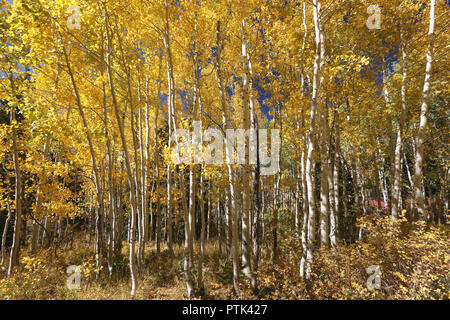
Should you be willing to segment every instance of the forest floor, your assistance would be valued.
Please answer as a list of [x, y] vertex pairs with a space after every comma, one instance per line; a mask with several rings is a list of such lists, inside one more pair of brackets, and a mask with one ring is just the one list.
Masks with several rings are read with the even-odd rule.
[[[299, 263], [301, 259], [301, 246], [298, 238], [283, 233], [279, 241], [277, 262], [272, 261], [272, 252], [269, 241], [262, 246], [258, 276], [260, 292], [257, 298], [252, 293], [248, 280], [241, 274], [240, 291], [242, 299], [450, 299], [450, 225], [428, 225], [422, 222], [410, 223], [403, 219], [394, 222], [389, 218], [383, 219], [368, 217], [365, 223], [365, 240], [348, 245], [342, 245], [335, 249], [325, 247], [316, 249], [311, 282], [305, 283], [299, 276]], [[22, 248], [20, 269], [8, 279], [5, 272], [0, 272], [0, 299], [26, 299], [113, 300], [130, 298], [130, 283], [128, 259], [128, 247], [125, 241], [121, 253], [115, 261], [115, 271], [110, 279], [106, 266], [96, 278], [94, 240], [90, 244], [81, 232], [72, 242], [61, 243], [55, 253], [55, 246], [40, 250], [36, 255], [30, 255], [27, 248]], [[183, 268], [183, 246], [176, 244], [171, 256], [166, 246], [162, 245], [160, 255], [156, 254], [153, 242], [146, 246], [144, 264], [140, 271], [135, 299], [158, 300], [187, 299]], [[232, 263], [223, 246], [220, 255], [217, 241], [206, 243], [203, 269], [206, 294], [202, 299], [236, 299], [232, 287]], [[66, 271], [69, 265], [81, 266], [81, 289], [70, 290], [66, 284], [71, 275]], [[367, 270], [371, 266], [380, 269], [381, 289], [372, 291], [367, 285], [371, 275]], [[197, 272], [193, 269], [193, 278], [197, 279]]]
[[[107, 267], [101, 268], [100, 277], [96, 278], [95, 259], [95, 248], [93, 242], [89, 245], [85, 239], [78, 237], [71, 243], [62, 244], [56, 251], [56, 258], [54, 247], [40, 250], [36, 255], [29, 254], [27, 248], [23, 249], [20, 268], [12, 278], [8, 279], [5, 272], [0, 272], [0, 297], [15, 299], [50, 299], [93, 300], [121, 300], [130, 298], [130, 283], [128, 259], [129, 249], [128, 244], [124, 242], [121, 254], [115, 261], [116, 270], [110, 279]], [[179, 300], [187, 298], [183, 272], [183, 247], [179, 244], [174, 245], [173, 255], [169, 254], [166, 244], [161, 244], [161, 253], [157, 255], [154, 248], [154, 242], [149, 242], [146, 247], [144, 267], [140, 268], [137, 293], [135, 299]], [[231, 285], [226, 283], [231, 281], [232, 272], [230, 260], [219, 255], [217, 245], [210, 243], [206, 243], [203, 271], [208, 294], [203, 299], [233, 299], [233, 291]], [[66, 269], [71, 265], [81, 266], [81, 288], [70, 290], [67, 286], [67, 280], [70, 276]], [[197, 274], [195, 269], [193, 272], [195, 279]]]

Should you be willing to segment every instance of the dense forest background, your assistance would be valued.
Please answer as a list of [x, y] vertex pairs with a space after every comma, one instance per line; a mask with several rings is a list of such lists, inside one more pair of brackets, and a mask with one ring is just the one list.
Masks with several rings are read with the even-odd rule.
[[[241, 0], [201, 1], [170, 0], [85, 1], [0, 0], [0, 220], [1, 244], [0, 299], [249, 299], [448, 299], [450, 290], [449, 185], [449, 5], [448, 1], [379, 0], [375, 1], [304, 0], [300, 1]], [[208, 160], [207, 130], [224, 133], [234, 128], [256, 133], [256, 141], [239, 135], [236, 141], [215, 137], [215, 145], [224, 149], [208, 155], [222, 158], [217, 164]], [[263, 143], [272, 159], [268, 166], [275, 170], [267, 175], [267, 155], [256, 147]], [[237, 161], [235, 153], [246, 142], [254, 147], [242, 149], [244, 162]], [[176, 135], [182, 128], [195, 134], [180, 140]], [[175, 151], [188, 161], [175, 161]]]

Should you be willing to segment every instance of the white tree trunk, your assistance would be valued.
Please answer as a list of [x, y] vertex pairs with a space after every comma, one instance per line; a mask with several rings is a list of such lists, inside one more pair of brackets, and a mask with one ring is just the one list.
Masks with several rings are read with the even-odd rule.
[[[236, 295], [239, 295], [239, 261], [238, 230], [238, 217], [236, 205], [236, 197], [233, 170], [231, 165], [232, 161], [232, 150], [228, 143], [227, 139], [224, 139], [225, 145], [229, 189], [228, 189], [229, 205], [230, 203], [229, 213], [231, 216], [231, 243], [233, 267], [233, 287]], [[217, 50], [216, 55], [216, 64], [215, 68], [217, 81], [219, 89], [222, 111], [222, 125], [224, 130], [228, 127], [229, 121], [227, 103], [225, 97], [225, 89], [223, 77], [221, 55], [222, 49], [222, 35], [220, 26], [222, 26], [218, 20], [216, 32], [216, 46]]]
[[427, 123], [427, 118], [431, 80], [431, 76], [433, 56], [434, 31], [435, 19], [435, 0], [430, 0], [430, 15], [429, 22], [428, 43], [428, 47], [426, 57], [426, 66], [421, 109], [419, 126], [416, 138], [416, 143], [414, 175], [414, 200], [417, 212], [419, 218], [423, 219], [426, 218], [426, 212], [425, 208], [424, 195], [422, 191], [423, 177], [423, 161], [424, 147], [425, 131]]
[[315, 188], [313, 182], [313, 175], [314, 161], [313, 156], [315, 148], [315, 144], [316, 114], [318, 102], [319, 82], [319, 78], [321, 59], [321, 45], [319, 11], [320, 13], [320, 0], [313, 0], [313, 16], [315, 32], [315, 39], [316, 49], [313, 70], [312, 99], [310, 115], [310, 128], [307, 137], [307, 154], [305, 171], [307, 188], [308, 200], [307, 243], [306, 257], [303, 270], [301, 276], [308, 280], [311, 278], [311, 266], [313, 259], [313, 254], [315, 243], [315, 203]]
[[401, 47], [400, 45], [402, 56], [402, 69], [403, 71], [401, 87], [401, 113], [398, 125], [396, 144], [395, 150], [394, 171], [394, 177], [392, 195], [392, 209], [391, 214], [394, 219], [398, 218], [399, 214], [402, 209], [400, 205], [402, 182], [401, 184], [402, 172], [402, 168], [401, 164], [402, 160], [402, 139], [404, 128], [407, 110], [406, 101], [406, 85], [407, 77], [406, 54], [406, 44], [403, 38], [403, 31], [400, 32], [401, 38]]

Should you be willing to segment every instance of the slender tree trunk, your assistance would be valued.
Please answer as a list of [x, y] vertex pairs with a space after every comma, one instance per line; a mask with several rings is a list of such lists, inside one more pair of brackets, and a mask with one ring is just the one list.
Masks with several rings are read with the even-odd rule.
[[[141, 176], [140, 185], [141, 189], [140, 190], [141, 201], [140, 202], [141, 206], [140, 210], [141, 214], [140, 226], [139, 253], [138, 258], [140, 262], [140, 265], [144, 266], [144, 259], [146, 240], [148, 237], [148, 220], [149, 216], [148, 203], [148, 188], [147, 184], [148, 180], [148, 161], [146, 149], [146, 145], [144, 145], [144, 125], [143, 122], [147, 120], [144, 119], [144, 113], [140, 103], [138, 106], [138, 139], [140, 163]], [[138, 74], [138, 102], [141, 102], [141, 86], [140, 79]], [[147, 101], [145, 101], [145, 108], [148, 109]], [[147, 137], [148, 130], [148, 126], [145, 135]]]
[[402, 173], [402, 169], [401, 165], [402, 159], [402, 138], [404, 129], [407, 110], [406, 101], [406, 85], [407, 77], [406, 54], [406, 44], [404, 38], [403, 32], [401, 29], [400, 33], [401, 39], [401, 45], [400, 45], [402, 56], [402, 69], [403, 71], [401, 87], [401, 113], [398, 125], [396, 144], [395, 151], [394, 172], [394, 176], [392, 196], [392, 209], [391, 214], [394, 219], [398, 218], [399, 214], [402, 209], [400, 205], [402, 182], [401, 184]]
[[315, 194], [315, 187], [313, 183], [313, 160], [314, 162], [313, 156], [315, 147], [314, 138], [316, 133], [315, 130], [316, 114], [318, 102], [319, 78], [321, 59], [321, 43], [320, 30], [321, 26], [319, 14], [320, 14], [320, 0], [313, 0], [313, 16], [315, 32], [315, 39], [316, 49], [313, 70], [312, 99], [310, 115], [310, 127], [307, 136], [307, 152], [305, 173], [307, 186], [308, 202], [308, 211], [306, 257], [304, 263], [304, 267], [301, 271], [301, 276], [308, 280], [311, 278], [311, 266], [313, 259], [313, 254], [315, 243]]
[[435, 18], [435, 0], [430, 0], [430, 15], [429, 22], [428, 43], [428, 47], [426, 57], [426, 66], [424, 83], [422, 95], [422, 101], [419, 126], [417, 133], [416, 140], [414, 175], [414, 202], [419, 219], [426, 219], [426, 214], [424, 196], [422, 192], [423, 176], [423, 163], [424, 147], [425, 131], [427, 123], [427, 116], [429, 104], [429, 97], [431, 82], [431, 78], [433, 55], [434, 32]]
[[445, 168], [445, 173], [443, 181], [443, 185], [441, 187], [441, 200], [443, 204], [442, 220], [442, 224], [446, 224], [448, 223], [449, 205], [449, 197], [448, 199], [449, 191], [450, 170], [450, 167], [446, 167], [448, 168]]
[[273, 256], [272, 254], [273, 260], [273, 261], [277, 261], [278, 257], [278, 213], [280, 205], [280, 189], [281, 177], [281, 173], [277, 173], [275, 177], [275, 180], [273, 196], [273, 216], [272, 231], [273, 243], [272, 248]]
[[[107, 153], [108, 181], [108, 210], [109, 226], [108, 247], [107, 256], [108, 264], [109, 276], [112, 277], [115, 254], [114, 246], [116, 242], [116, 227], [116, 209], [114, 192], [113, 169], [113, 155], [111, 145], [110, 137], [108, 129], [109, 125], [106, 95], [106, 85], [103, 81], [102, 85], [103, 99], [103, 119], [105, 140], [105, 144]], [[103, 63], [101, 67], [103, 75], [104, 69]], [[103, 44], [102, 47], [102, 57], [104, 56], [103, 49]]]
[[[164, 42], [164, 46], [167, 53], [167, 66], [168, 88], [168, 114], [169, 136], [169, 145], [170, 147], [172, 142], [171, 137], [172, 133], [176, 128], [174, 99], [175, 95], [172, 55], [170, 38], [169, 11], [167, 0], [164, 1], [165, 11]], [[169, 252], [173, 253], [173, 206], [174, 208], [173, 197], [171, 189], [172, 179], [172, 169], [169, 164], [167, 167], [167, 222], [168, 244]]]
[[[202, 166], [200, 172], [200, 193], [199, 191], [200, 215], [201, 226], [200, 235], [200, 245], [198, 267], [198, 293], [200, 297], [204, 297], [205, 293], [205, 285], [203, 279], [203, 262], [205, 250], [205, 230], [206, 225], [205, 216], [205, 211], [203, 199], [204, 191], [204, 182], [202, 172]], [[222, 222], [222, 217], [220, 217], [220, 218]]]
[[228, 185], [226, 192], [227, 190], [227, 194], [225, 196], [224, 208], [225, 218], [225, 230], [226, 252], [226, 256], [230, 258], [231, 258], [232, 246], [232, 220], [231, 213], [232, 211], [231, 204], [230, 189]]
[[337, 114], [337, 110], [335, 110], [335, 138], [335, 146], [333, 154], [333, 164], [332, 168], [329, 173], [329, 177], [330, 199], [330, 245], [334, 248], [338, 246], [339, 236], [338, 227], [339, 223], [338, 219], [339, 213], [339, 176], [338, 172], [339, 162], [339, 156], [338, 156], [340, 148], [339, 127], [339, 117]]
[[[243, 166], [243, 173], [244, 189], [242, 195], [242, 266], [244, 275], [253, 281], [253, 276], [251, 272], [251, 240], [250, 236], [251, 196], [251, 191], [249, 182], [251, 178], [250, 172], [249, 155], [249, 148], [245, 147], [245, 160], [246, 162]], [[243, 105], [243, 126], [245, 130], [250, 129], [250, 110], [252, 102], [251, 95], [251, 80], [249, 64], [249, 57], [247, 51], [247, 37], [246, 33], [245, 20], [241, 20], [242, 48], [243, 81], [242, 97]], [[248, 140], [251, 144], [251, 139]]]
[[[306, 156], [305, 149], [303, 147], [301, 157], [301, 164], [302, 186], [302, 209], [303, 213], [302, 226], [301, 238], [302, 250], [302, 256], [300, 264], [299, 273], [302, 278], [305, 274], [305, 270], [307, 247], [307, 236], [308, 228], [307, 230], [308, 214], [309, 207], [308, 200], [307, 188], [306, 173]], [[304, 141], [306, 141], [306, 137], [304, 133]]]
[[[387, 133], [389, 141], [389, 145], [388, 145], [390, 164], [389, 180], [390, 184], [387, 183], [386, 174], [384, 177], [386, 192], [387, 195], [386, 198], [392, 210], [392, 195], [394, 171], [394, 167], [395, 155], [393, 133], [392, 123], [391, 119], [387, 119]], [[383, 95], [386, 107], [391, 104], [389, 88], [388, 86], [389, 80], [388, 72], [385, 67], [387, 62], [383, 59], [382, 71], [383, 81]]]
[[[155, 168], [155, 172], [154, 176], [156, 176], [155, 189], [158, 191], [158, 187], [160, 184], [160, 176], [159, 161], [158, 152], [159, 154], [158, 145], [158, 126], [160, 106], [159, 103], [161, 96], [161, 77], [162, 63], [162, 59], [161, 55], [158, 55], [159, 59], [158, 84], [157, 99], [155, 117], [154, 142], [153, 146], [154, 152], [154, 158], [153, 160]], [[158, 192], [155, 212], [155, 248], [158, 255], [160, 253], [161, 233], [161, 209], [160, 196]]]
[[130, 242], [129, 259], [131, 279], [131, 289], [130, 294], [132, 298], [134, 298], [136, 291], [135, 241], [136, 218], [137, 210], [136, 187], [129, 154], [125, 136], [124, 127], [120, 113], [116, 96], [112, 71], [113, 68], [111, 58], [112, 50], [112, 46], [109, 29], [109, 19], [105, 4], [104, 14], [107, 42], [107, 48], [106, 57], [109, 85], [114, 108], [115, 114], [119, 129], [125, 161], [126, 170], [130, 187], [130, 200], [131, 204], [130, 223]]
[[302, 179], [301, 170], [300, 166], [297, 166], [296, 175], [296, 184], [294, 200], [295, 200], [295, 234], [298, 239], [302, 238], [301, 237], [301, 219], [300, 215], [302, 211], [301, 209], [300, 211], [300, 200], [301, 196], [300, 195], [301, 191]]
[[328, 131], [329, 133], [328, 118], [328, 108], [326, 102], [322, 107], [321, 117], [320, 121], [321, 125], [320, 135], [321, 147], [320, 145], [321, 169], [320, 198], [321, 198], [320, 205], [320, 244], [323, 246], [329, 246], [329, 221], [330, 215], [329, 192], [329, 182], [333, 182], [331, 180], [329, 181], [330, 172], [329, 167], [329, 148], [328, 144], [329, 140]]
[[[238, 238], [238, 217], [236, 205], [236, 197], [234, 179], [232, 164], [232, 146], [229, 145], [227, 139], [225, 139], [225, 144], [226, 158], [228, 177], [229, 188], [226, 190], [230, 191], [228, 195], [229, 199], [229, 211], [231, 215], [231, 237], [233, 269], [233, 286], [235, 294], [239, 296], [239, 274], [240, 270]], [[217, 23], [216, 36], [216, 45], [217, 51], [215, 60], [216, 64], [215, 68], [217, 81], [218, 84], [222, 109], [222, 122], [224, 130], [228, 127], [229, 121], [227, 103], [225, 99], [225, 89], [223, 76], [221, 56], [222, 48], [222, 39], [221, 24], [219, 20]]]
[[[254, 198], [253, 199], [253, 214], [252, 229], [253, 251], [253, 271], [252, 269], [253, 276], [251, 285], [254, 293], [256, 296], [258, 292], [258, 279], [257, 279], [259, 263], [260, 251], [260, 241], [261, 237], [260, 232], [260, 217], [261, 205], [260, 194], [261, 196], [260, 187], [260, 169], [259, 144], [259, 133], [260, 132], [256, 131], [256, 147], [257, 145], [256, 154], [256, 163], [254, 180], [253, 189]], [[254, 128], [258, 131], [258, 126], [255, 112], [253, 113], [254, 121]]]
[[[303, 215], [301, 233], [302, 256], [299, 267], [299, 273], [300, 277], [304, 277], [306, 273], [307, 244], [307, 240], [308, 232], [307, 226], [309, 211], [307, 179], [306, 176], [306, 164], [307, 150], [308, 138], [305, 132], [305, 116], [302, 108], [301, 119], [303, 132], [302, 133], [303, 146], [301, 152], [301, 181], [302, 203], [302, 209]], [[301, 52], [302, 56], [302, 60], [301, 75], [300, 79], [301, 83], [300, 85], [302, 89], [302, 96], [305, 97], [305, 79], [304, 60], [306, 41], [308, 33], [308, 26], [306, 18], [306, 0], [303, 0], [303, 22], [304, 32]]]
[[[12, 275], [14, 269], [19, 263], [20, 247], [22, 228], [22, 174], [21, 172], [17, 136], [17, 130], [16, 111], [16, 107], [12, 105], [10, 113], [10, 121], [12, 128], [12, 146], [15, 180], [15, 220], [13, 238], [13, 243], [11, 248], [10, 259], [8, 270], [8, 278]], [[12, 93], [15, 98], [17, 95], [12, 72], [9, 77]]]
[[4, 265], [6, 257], [6, 239], [7, 237], [9, 224], [12, 217], [12, 214], [10, 204], [10, 196], [8, 192], [7, 195], [6, 204], [8, 213], [7, 218], [5, 222], [4, 229], [2, 235], [1, 250], [1, 254], [2, 258], [0, 262], [0, 268], [2, 271], [6, 271]]

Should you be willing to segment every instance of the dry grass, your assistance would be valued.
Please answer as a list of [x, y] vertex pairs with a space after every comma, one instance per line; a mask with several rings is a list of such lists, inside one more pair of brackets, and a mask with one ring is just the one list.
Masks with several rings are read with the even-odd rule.
[[[258, 278], [260, 293], [258, 297], [252, 295], [248, 281], [241, 274], [241, 299], [430, 299], [448, 299], [450, 290], [449, 265], [449, 226], [426, 226], [422, 223], [412, 224], [402, 220], [393, 222], [389, 219], [373, 219], [368, 217], [365, 222], [367, 232], [365, 242], [342, 246], [337, 249], [322, 248], [317, 251], [312, 274], [314, 280], [307, 285], [298, 275], [298, 263], [301, 257], [301, 247], [296, 236], [284, 237], [279, 241], [279, 260], [272, 262], [270, 246], [263, 245]], [[96, 278], [94, 246], [88, 246], [80, 234], [72, 245], [63, 245], [55, 252], [54, 248], [42, 249], [34, 256], [29, 256], [24, 248], [22, 252], [20, 269], [9, 279], [4, 272], [0, 272], [0, 299], [39, 299], [124, 300], [130, 298], [130, 282], [128, 260], [128, 245], [124, 242], [121, 254], [116, 261], [116, 270], [111, 279], [105, 267]], [[156, 254], [153, 242], [146, 246], [144, 265], [140, 267], [138, 286], [135, 299], [144, 300], [172, 300], [187, 299], [183, 268], [183, 247], [175, 244], [172, 256], [166, 246], [162, 245], [160, 254]], [[232, 262], [223, 254], [219, 254], [217, 243], [206, 243], [203, 268], [206, 295], [202, 299], [235, 299], [232, 288]], [[366, 268], [371, 265], [380, 265], [382, 272], [382, 290], [370, 291], [366, 288], [367, 273]], [[66, 285], [67, 275], [66, 270], [69, 265], [82, 265], [83, 281], [79, 290], [69, 290]], [[194, 280], [198, 273], [193, 270]]]
[[[33, 255], [22, 249], [20, 266], [12, 277], [8, 279], [5, 272], [0, 272], [0, 299], [59, 299], [82, 300], [122, 300], [130, 298], [130, 280], [128, 266], [128, 244], [124, 242], [121, 254], [116, 263], [117, 267], [115, 274], [110, 279], [106, 266], [100, 273], [98, 279], [95, 274], [95, 254], [93, 245], [87, 246], [84, 239], [79, 238], [74, 241], [72, 248], [65, 245], [58, 249], [56, 258], [53, 249], [41, 249], [37, 254]], [[174, 246], [173, 255], [170, 255], [167, 246], [161, 244], [161, 253], [157, 255], [152, 242], [146, 246], [145, 255], [145, 265], [140, 268], [137, 293], [135, 299], [144, 300], [172, 300], [187, 299], [186, 290], [183, 278], [183, 248], [179, 245]], [[224, 299], [231, 298], [232, 291], [230, 286], [224, 286], [217, 274], [217, 270], [222, 270], [219, 265], [224, 265], [226, 260], [219, 257], [216, 245], [209, 243], [205, 246], [204, 268], [204, 277], [208, 291], [204, 299]], [[65, 284], [69, 275], [66, 272], [68, 265], [82, 265], [86, 264], [86, 277], [83, 273], [80, 290], [69, 290]], [[31, 269], [27, 269], [27, 262], [31, 259], [30, 265]]]

